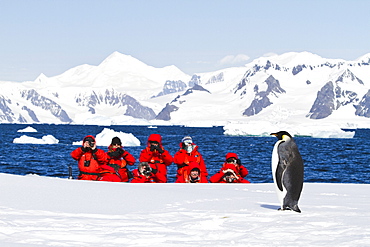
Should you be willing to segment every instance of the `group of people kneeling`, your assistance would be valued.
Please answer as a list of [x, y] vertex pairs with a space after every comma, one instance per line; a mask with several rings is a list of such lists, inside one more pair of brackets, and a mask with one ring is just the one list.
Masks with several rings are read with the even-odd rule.
[[248, 175], [248, 170], [241, 163], [236, 153], [227, 153], [224, 163], [219, 171], [208, 179], [208, 174], [206, 166], [202, 156], [198, 150], [198, 146], [193, 142], [191, 137], [187, 136], [183, 138], [180, 144], [180, 148], [173, 157], [162, 145], [162, 137], [158, 134], [151, 134], [148, 139], [147, 147], [141, 151], [140, 155], [138, 168], [131, 172], [127, 167], [127, 165], [133, 166], [136, 161], [135, 157], [123, 148], [121, 140], [117, 137], [113, 138], [107, 152], [97, 148], [94, 136], [88, 135], [83, 139], [82, 146], [71, 152], [72, 158], [78, 161], [79, 174], [78, 179], [83, 180], [90, 180], [120, 182], [143, 183], [167, 183], [167, 167], [173, 163], [177, 165], [176, 183], [250, 183], [244, 177]]

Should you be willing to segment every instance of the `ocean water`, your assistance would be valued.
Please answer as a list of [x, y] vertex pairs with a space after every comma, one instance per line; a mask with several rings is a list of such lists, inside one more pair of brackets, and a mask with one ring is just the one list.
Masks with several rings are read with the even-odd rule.
[[[271, 153], [277, 137], [246, 137], [224, 136], [222, 127], [199, 128], [174, 126], [159, 126], [155, 128], [149, 128], [145, 126], [97, 126], [75, 125], [52, 125], [42, 124], [36, 125], [0, 124], [0, 172], [19, 175], [34, 174], [44, 176], [68, 178], [68, 166], [72, 166], [74, 178], [78, 175], [77, 162], [72, 159], [69, 153], [79, 146], [72, 146], [72, 142], [80, 140], [88, 134], [97, 135], [105, 128], [132, 134], [140, 140], [142, 146], [124, 148], [138, 159], [142, 149], [146, 146], [148, 136], [153, 133], [161, 134], [163, 139], [163, 145], [173, 156], [178, 149], [181, 139], [186, 135], [192, 136], [205, 160], [210, 176], [216, 173], [220, 168], [224, 160], [226, 153], [231, 152], [237, 153], [242, 162], [250, 172], [246, 179], [253, 183], [272, 183], [271, 166]], [[354, 183], [370, 183], [370, 130], [366, 129], [357, 130], [353, 139], [331, 139], [300, 137], [295, 138], [305, 164], [305, 182]], [[14, 144], [13, 139], [25, 135], [37, 138], [47, 135], [52, 135], [59, 140], [59, 144]], [[168, 182], [175, 182], [176, 165], [172, 164], [168, 169]], [[38, 131], [34, 133], [19, 133], [18, 130], [26, 128], [29, 125]], [[138, 163], [129, 168], [130, 170], [136, 169]], [[106, 151], [107, 147], [98, 147]]]

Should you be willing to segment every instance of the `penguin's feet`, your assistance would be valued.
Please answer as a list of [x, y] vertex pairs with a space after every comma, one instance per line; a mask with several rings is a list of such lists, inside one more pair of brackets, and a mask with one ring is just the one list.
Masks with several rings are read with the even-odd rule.
[[280, 211], [290, 210], [288, 211], [294, 211], [300, 213], [301, 213], [301, 211], [297, 205], [294, 205], [292, 208], [288, 206], [285, 206], [282, 208], [277, 209]]

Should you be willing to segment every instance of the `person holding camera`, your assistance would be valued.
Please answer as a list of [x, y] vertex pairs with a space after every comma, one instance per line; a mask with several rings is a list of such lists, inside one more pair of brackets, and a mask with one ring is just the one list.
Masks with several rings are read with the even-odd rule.
[[140, 162], [147, 162], [150, 166], [152, 168], [156, 170], [163, 175], [163, 177], [161, 176], [160, 182], [166, 183], [167, 181], [167, 166], [168, 166], [173, 162], [173, 158], [170, 153], [166, 150], [164, 148], [162, 144], [162, 139], [161, 135], [157, 134], [151, 134], [148, 139], [147, 146], [146, 148], [141, 151], [139, 159]]
[[[109, 156], [107, 165], [107, 169], [116, 174], [119, 176], [120, 181], [118, 182], [127, 182], [132, 178], [132, 174], [130, 170], [127, 168], [127, 164], [128, 165], [132, 166], [136, 161], [136, 160], [132, 154], [125, 150], [123, 148], [121, 140], [119, 137], [113, 137], [111, 143], [108, 147], [108, 150], [107, 155]], [[106, 181], [104, 178], [100, 179], [98, 180]], [[104, 177], [104, 173], [103, 176]]]
[[130, 183], [160, 183], [164, 181], [166, 179], [165, 176], [156, 169], [151, 167], [151, 165], [147, 162], [141, 162], [138, 167], [138, 169], [133, 170], [133, 178]]
[[[177, 166], [177, 172], [176, 179], [183, 179], [184, 172], [188, 170], [188, 167], [191, 162], [195, 162], [199, 164], [200, 169], [201, 173], [200, 175], [206, 179], [207, 179], [208, 174], [206, 166], [204, 160], [202, 156], [198, 150], [198, 146], [195, 144], [190, 136], [185, 136], [179, 145], [180, 147], [179, 151], [174, 155], [174, 162]], [[186, 176], [188, 174], [185, 174], [185, 178]]]
[[236, 153], [227, 153], [226, 156], [225, 161], [221, 168], [219, 172], [218, 172], [210, 178], [210, 182], [213, 183], [251, 183], [247, 180], [243, 178], [248, 175], [248, 170], [241, 163], [241, 162]]
[[77, 148], [73, 151], [71, 153], [72, 158], [78, 161], [78, 167], [80, 172], [78, 178], [80, 180], [98, 180], [101, 174], [102, 170], [102, 166], [107, 163], [107, 154], [102, 150], [97, 148], [96, 143], [95, 136], [89, 135], [84, 138], [82, 142], [82, 146]]

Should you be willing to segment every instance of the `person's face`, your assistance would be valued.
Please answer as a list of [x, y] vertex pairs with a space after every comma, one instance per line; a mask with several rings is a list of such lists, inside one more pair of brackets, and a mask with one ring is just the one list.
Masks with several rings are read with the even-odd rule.
[[115, 148], [121, 147], [121, 145], [119, 144], [112, 144], [112, 147]]
[[193, 178], [197, 178], [199, 175], [198, 171], [194, 170], [190, 172], [190, 176]]
[[185, 147], [186, 146], [192, 145], [192, 142], [188, 140], [187, 139], [184, 143]]

